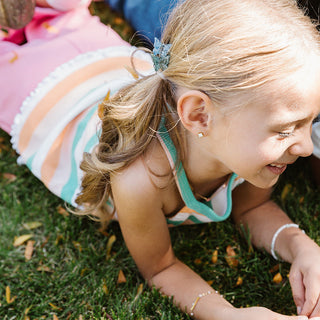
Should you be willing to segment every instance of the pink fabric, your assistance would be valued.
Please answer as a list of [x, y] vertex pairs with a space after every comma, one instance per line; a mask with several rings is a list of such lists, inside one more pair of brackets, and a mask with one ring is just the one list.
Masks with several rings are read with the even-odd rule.
[[46, 1], [51, 7], [61, 11], [67, 11], [76, 8], [77, 6], [86, 5], [91, 1], [89, 0], [46, 0]]
[[[112, 46], [124, 45], [128, 44], [116, 33], [111, 29], [100, 22], [99, 18], [91, 16], [87, 7], [79, 7], [70, 11], [62, 12], [52, 9], [36, 7], [35, 14], [33, 19], [23, 30], [13, 31], [10, 30], [9, 34], [0, 41], [0, 127], [4, 130], [9, 133], [15, 116], [19, 111], [22, 103], [27, 96], [33, 91], [41, 80], [60, 65], [82, 53]], [[25, 37], [27, 43], [19, 45]]]

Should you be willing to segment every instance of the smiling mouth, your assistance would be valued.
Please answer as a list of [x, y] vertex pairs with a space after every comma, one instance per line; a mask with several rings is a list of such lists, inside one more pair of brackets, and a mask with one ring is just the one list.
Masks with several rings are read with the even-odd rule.
[[267, 165], [268, 169], [273, 173], [277, 175], [278, 175], [282, 174], [285, 170], [287, 166], [287, 164], [271, 164]]

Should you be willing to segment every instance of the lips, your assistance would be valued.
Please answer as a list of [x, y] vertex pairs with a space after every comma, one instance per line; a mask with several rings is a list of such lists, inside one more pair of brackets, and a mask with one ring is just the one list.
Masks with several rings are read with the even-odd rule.
[[287, 164], [271, 164], [267, 165], [267, 168], [273, 173], [277, 175], [278, 175], [282, 174], [285, 170], [287, 166]]

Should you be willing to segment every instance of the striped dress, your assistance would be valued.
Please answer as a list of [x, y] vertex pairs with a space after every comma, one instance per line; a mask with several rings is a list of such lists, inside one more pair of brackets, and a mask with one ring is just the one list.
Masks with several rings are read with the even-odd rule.
[[[98, 105], [109, 91], [111, 95], [134, 80], [126, 68], [131, 65], [130, 57], [135, 48], [127, 46], [119, 46], [90, 52], [80, 55], [59, 67], [45, 78], [29, 96], [24, 101], [20, 113], [15, 117], [11, 132], [13, 148], [19, 153], [18, 163], [27, 165], [34, 175], [42, 181], [48, 189], [68, 203], [75, 206], [75, 200], [80, 191], [81, 180], [83, 175], [80, 166], [84, 152], [90, 152], [98, 142], [100, 130], [100, 120], [98, 116]], [[232, 208], [231, 191], [243, 181], [234, 174], [207, 201], [201, 202], [195, 199], [181, 163], [175, 174], [176, 182], [185, 206], [176, 214], [167, 218], [168, 226], [174, 226], [185, 224], [193, 224], [223, 221], [229, 217]], [[158, 138], [174, 171], [175, 171], [176, 150], [165, 127], [159, 129]], [[151, 66], [150, 55], [137, 51], [134, 56], [135, 67], [142, 73], [147, 74], [154, 72]], [[107, 202], [112, 205], [112, 198]]]
[[[20, 154], [18, 163], [27, 165], [34, 175], [42, 181], [49, 190], [70, 204], [75, 205], [74, 201], [78, 193], [82, 176], [82, 172], [79, 167], [83, 157], [83, 152], [90, 152], [97, 143], [100, 124], [96, 109], [109, 90], [111, 95], [125, 85], [133, 81], [132, 75], [125, 68], [131, 65], [130, 58], [134, 48], [127, 46], [122, 46], [98, 50], [80, 55], [59, 67], [43, 80], [23, 103], [20, 113], [15, 117], [11, 132], [13, 148]], [[142, 52], [135, 52], [135, 67], [141, 72], [151, 70], [149, 56]]]

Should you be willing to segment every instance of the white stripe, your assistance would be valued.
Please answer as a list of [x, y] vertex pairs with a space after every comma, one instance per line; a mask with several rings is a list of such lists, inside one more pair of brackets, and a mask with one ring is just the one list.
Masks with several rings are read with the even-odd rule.
[[[45, 95], [55, 86], [72, 73], [86, 66], [95, 62], [106, 58], [119, 57], [130, 57], [131, 55], [136, 49], [135, 47], [121, 46], [115, 46], [82, 54], [67, 62], [58, 67], [39, 83], [37, 87], [24, 101], [20, 109], [20, 113], [16, 115], [11, 130], [11, 142], [15, 150], [19, 153], [18, 146], [20, 133], [26, 120], [34, 108]], [[147, 61], [152, 65], [151, 56], [140, 50], [135, 53], [135, 57]], [[24, 163], [28, 160], [24, 157], [19, 160], [20, 163]], [[151, 69], [149, 72], [145, 72], [145, 74], [149, 74], [153, 71]]]

